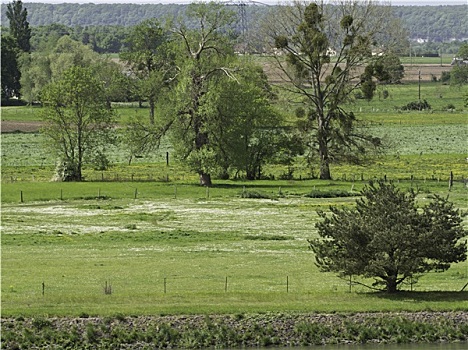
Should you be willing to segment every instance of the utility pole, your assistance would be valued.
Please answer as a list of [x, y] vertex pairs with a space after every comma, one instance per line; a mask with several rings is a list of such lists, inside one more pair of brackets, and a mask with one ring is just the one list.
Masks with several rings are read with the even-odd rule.
[[418, 74], [418, 97], [420, 103], [421, 100], [421, 72], [419, 69]]

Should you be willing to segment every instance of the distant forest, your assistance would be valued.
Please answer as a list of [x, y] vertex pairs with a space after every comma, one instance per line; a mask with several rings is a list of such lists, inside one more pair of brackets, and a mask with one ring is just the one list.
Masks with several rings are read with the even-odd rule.
[[[28, 21], [32, 27], [59, 24], [72, 27], [107, 26], [121, 26], [126, 27], [135, 25], [145, 19], [152, 18], [176, 18], [183, 12], [186, 5], [164, 4], [78, 4], [66, 3], [60, 4], [26, 3], [24, 5], [28, 12]], [[400, 18], [408, 31], [410, 39], [423, 39], [433, 42], [446, 42], [454, 40], [468, 40], [468, 25], [467, 16], [468, 6], [464, 5], [457, 6], [401, 6], [393, 7], [396, 17]], [[247, 26], [249, 28], [260, 18], [268, 12], [269, 6], [253, 5], [242, 7], [246, 14]], [[1, 23], [8, 27], [8, 20], [6, 16], [6, 4], [1, 5]], [[241, 25], [239, 21], [239, 30]]]

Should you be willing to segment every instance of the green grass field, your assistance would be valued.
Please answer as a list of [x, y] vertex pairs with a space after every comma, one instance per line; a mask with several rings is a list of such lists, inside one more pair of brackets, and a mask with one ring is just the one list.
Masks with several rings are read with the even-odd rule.
[[[169, 167], [165, 163], [166, 149], [128, 165], [125, 149], [120, 147], [111, 150], [112, 168], [103, 172], [85, 169], [86, 183], [57, 183], [49, 181], [53, 175], [54, 159], [44, 148], [41, 134], [2, 134], [2, 223], [2, 316], [72, 315], [116, 315], [226, 313], [261, 312], [336, 312], [422, 310], [468, 310], [468, 291], [459, 292], [468, 281], [468, 262], [454, 264], [447, 272], [426, 274], [414, 285], [405, 285], [403, 289], [414, 292], [391, 296], [373, 292], [360, 284], [352, 284], [333, 275], [319, 273], [306, 240], [314, 236], [318, 209], [326, 209], [331, 205], [353, 205], [355, 197], [331, 198], [308, 198], [311, 192], [345, 191], [356, 195], [369, 179], [386, 177], [403, 187], [419, 190], [418, 200], [424, 204], [430, 192], [446, 195], [461, 209], [468, 210], [467, 165], [467, 112], [461, 99], [467, 91], [436, 84], [426, 84], [424, 90], [434, 110], [430, 112], [399, 112], [392, 108], [416, 100], [417, 85], [389, 86], [390, 97], [368, 103], [358, 99], [351, 107], [373, 132], [389, 141], [387, 154], [364, 166], [336, 165], [332, 167], [333, 182], [309, 179], [314, 172], [299, 160], [295, 165], [295, 180], [227, 181], [216, 180], [213, 188], [207, 189], [197, 186], [197, 178], [172, 157]], [[20, 107], [10, 108], [2, 107], [2, 120], [34, 120], [38, 108]], [[273, 164], [264, 171], [278, 178], [286, 169]], [[127, 106], [121, 110], [123, 119], [140, 111], [133, 106]], [[451, 170], [455, 177], [455, 184], [449, 192], [448, 179]], [[456, 111], [443, 110], [450, 103], [456, 106]], [[112, 294], [104, 293], [106, 283], [112, 287]], [[244, 194], [253, 194], [263, 198], [254, 199]], [[373, 281], [357, 280], [367, 285]]]

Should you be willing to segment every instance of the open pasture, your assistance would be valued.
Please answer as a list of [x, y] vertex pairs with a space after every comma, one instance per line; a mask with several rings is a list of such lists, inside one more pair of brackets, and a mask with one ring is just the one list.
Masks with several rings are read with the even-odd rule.
[[[464, 310], [468, 308], [467, 292], [459, 292], [467, 281], [468, 263], [456, 264], [445, 273], [431, 273], [421, 278], [418, 284], [404, 286], [408, 290], [412, 288], [416, 293], [393, 299], [358, 285], [349, 286], [348, 282], [333, 275], [319, 273], [305, 239], [315, 236], [316, 209], [325, 209], [330, 205], [350, 205], [355, 198], [309, 198], [293, 195], [271, 199], [245, 199], [231, 189], [218, 196], [207, 198], [200, 188], [181, 188], [181, 197], [171, 198], [169, 193], [143, 199], [107, 198], [4, 204], [2, 210], [2, 315], [110, 315], [117, 314], [228, 313], [274, 311], [306, 311], [329, 312], [339, 311]], [[112, 289], [105, 293], [106, 284]]]
[[[228, 181], [215, 180], [215, 187], [207, 189], [196, 186], [197, 178], [171, 156], [169, 167], [165, 161], [167, 147], [146, 158], [135, 159], [129, 167], [125, 147], [110, 148], [111, 169], [104, 171], [85, 169], [86, 183], [52, 183], [55, 159], [43, 147], [42, 135], [35, 133], [2, 134], [2, 316], [30, 315], [133, 315], [152, 314], [273, 312], [326, 312], [452, 310], [468, 310], [468, 291], [460, 292], [468, 281], [468, 262], [458, 263], [444, 273], [431, 273], [420, 278], [417, 284], [403, 286], [412, 292], [390, 297], [373, 291], [362, 285], [319, 272], [306, 242], [316, 234], [317, 210], [326, 210], [331, 205], [352, 205], [359, 190], [371, 179], [384, 177], [398, 182], [402, 188], [413, 188], [419, 192], [418, 198], [423, 204], [430, 192], [448, 196], [461, 209], [468, 210], [466, 120], [467, 115], [462, 98], [467, 91], [436, 84], [423, 84], [422, 94], [433, 106], [433, 111], [399, 112], [393, 108], [418, 99], [415, 85], [388, 86], [389, 97], [367, 102], [358, 99], [351, 107], [374, 135], [383, 137], [387, 141], [387, 153], [362, 167], [342, 164], [331, 167], [335, 181], [313, 180], [315, 173], [299, 159], [294, 166], [294, 180]], [[21, 116], [2, 108], [2, 120], [37, 121], [34, 117]], [[273, 165], [265, 168], [265, 174], [279, 178], [285, 171], [284, 167]], [[133, 113], [148, 112], [128, 105], [120, 109], [121, 121]], [[448, 186], [450, 171], [454, 174], [455, 182], [450, 192]], [[16, 107], [31, 113], [36, 113], [38, 108]], [[338, 192], [342, 193], [336, 198], [323, 198]], [[368, 285], [374, 281], [358, 280]], [[446, 110], [453, 103], [455, 110]]]

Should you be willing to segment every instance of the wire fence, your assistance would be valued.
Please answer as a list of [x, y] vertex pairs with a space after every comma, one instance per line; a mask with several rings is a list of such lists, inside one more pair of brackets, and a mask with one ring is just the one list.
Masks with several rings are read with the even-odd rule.
[[[377, 291], [377, 287], [372, 287], [372, 281], [364, 281], [354, 277], [340, 279], [336, 277], [324, 276], [323, 281], [317, 285], [317, 279], [304, 279], [297, 276], [281, 275], [272, 276], [243, 276], [239, 275], [221, 276], [192, 276], [170, 275], [149, 281], [146, 288], [133, 284], [131, 278], [108, 278], [95, 283], [89, 282], [88, 286], [81, 284], [81, 288], [99, 290], [106, 294], [131, 294], [135, 293], [144, 294], [177, 294], [188, 295], [195, 294], [246, 293], [277, 294], [344, 293], [360, 293]], [[444, 279], [433, 275], [441, 273], [435, 272], [429, 272], [420, 279], [408, 279], [398, 288], [403, 291], [422, 292], [468, 292], [468, 266], [465, 272], [460, 272], [447, 278], [446, 274]], [[67, 292], [74, 289], [76, 285], [57, 285], [52, 281], [43, 281], [41, 284], [42, 294], [52, 293]]]

